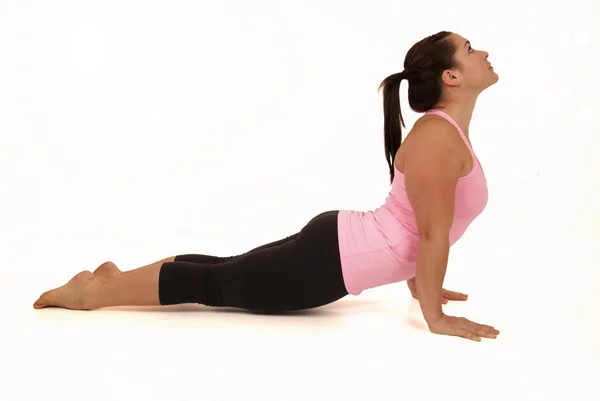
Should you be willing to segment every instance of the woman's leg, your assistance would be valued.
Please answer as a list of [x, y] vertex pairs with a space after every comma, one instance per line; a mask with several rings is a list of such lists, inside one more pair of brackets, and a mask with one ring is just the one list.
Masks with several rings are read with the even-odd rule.
[[[75, 276], [66, 284], [53, 290], [45, 292], [34, 304], [34, 308], [38, 309], [49, 306], [56, 306], [71, 309], [95, 309], [96, 307], [120, 305], [159, 305], [157, 285], [158, 272], [164, 263], [170, 263], [175, 261], [199, 264], [216, 264], [230, 262], [253, 252], [271, 248], [284, 244], [297, 238], [298, 233], [291, 236], [257, 247], [241, 255], [225, 257], [197, 254], [180, 255], [169, 257], [130, 271], [123, 272], [112, 262], [106, 262], [101, 265], [91, 274], [87, 272], [82, 272]], [[149, 285], [139, 287], [141, 291], [124, 291], [123, 288], [128, 288], [134, 282], [145, 283]], [[87, 299], [82, 299], [85, 294]], [[99, 284], [109, 282], [108, 284]]]
[[348, 295], [345, 287], [341, 270], [337, 226], [337, 210], [323, 213], [313, 218], [292, 240], [282, 241], [279, 245], [253, 250], [229, 262], [215, 265], [177, 261], [163, 264], [159, 279], [159, 298], [162, 305], [189, 303], [198, 303], [211, 306], [236, 307], [251, 310], [268, 312], [307, 309], [325, 305]]
[[42, 295], [33, 307], [57, 306], [72, 309], [94, 309], [111, 306], [126, 305], [163, 305], [183, 303], [199, 303], [212, 306], [228, 306], [267, 311], [304, 309], [324, 305], [347, 295], [342, 279], [337, 238], [337, 212], [325, 212], [314, 218], [297, 234], [291, 238], [257, 248], [228, 262], [217, 264], [162, 260], [135, 270], [125, 272], [101, 281], [89, 271], [81, 272], [65, 285]]
[[[180, 255], [164, 259], [149, 265], [133, 270], [121, 273], [118, 278], [113, 279], [110, 283], [93, 287], [86, 298], [85, 309], [95, 309], [103, 307], [126, 305], [161, 305], [159, 297], [159, 277], [161, 269], [165, 264], [171, 264], [176, 268], [198, 269], [198, 264], [205, 266], [210, 265], [218, 268], [219, 264], [231, 262], [251, 253], [276, 247], [289, 242], [296, 238], [298, 233], [287, 238], [269, 243], [253, 249], [241, 255], [225, 257], [197, 254]], [[193, 292], [198, 282], [189, 281]], [[139, 285], [139, 291], [127, 291], [131, 288]]]
[[298, 237], [298, 233], [297, 233], [283, 239], [268, 243], [253, 249], [243, 254], [234, 256], [222, 257], [209, 255], [199, 254], [188, 254], [178, 255], [168, 262], [177, 261], [188, 262], [204, 264], [217, 264], [221, 263], [230, 262], [250, 253], [261, 250], [270, 248], [275, 247], [293, 240]]

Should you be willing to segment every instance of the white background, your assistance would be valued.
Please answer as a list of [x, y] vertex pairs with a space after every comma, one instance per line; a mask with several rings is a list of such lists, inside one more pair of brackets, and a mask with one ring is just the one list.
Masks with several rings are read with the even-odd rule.
[[[590, 0], [563, 1], [443, 2], [297, 0], [267, 1], [0, 1], [0, 309], [0, 400], [339, 400], [588, 400], [595, 399], [600, 346], [599, 307], [600, 202], [598, 106], [598, 4]], [[39, 294], [111, 259], [124, 271], [182, 252], [228, 256], [295, 233], [316, 214], [331, 209], [373, 210], [382, 204], [390, 186], [383, 144], [383, 108], [378, 86], [384, 78], [402, 70], [405, 54], [416, 41], [444, 29], [456, 32], [470, 40], [474, 48], [486, 50], [501, 80], [480, 96], [470, 128], [471, 141], [488, 178], [490, 197], [488, 207], [451, 251], [445, 288], [469, 293], [469, 302], [444, 306], [446, 312], [498, 327], [500, 337], [480, 342], [429, 334], [404, 282], [378, 288], [307, 313], [270, 317], [192, 305], [157, 308], [118, 308], [87, 312], [31, 308]], [[402, 112], [409, 130], [420, 115], [409, 109], [404, 80], [401, 87]]]

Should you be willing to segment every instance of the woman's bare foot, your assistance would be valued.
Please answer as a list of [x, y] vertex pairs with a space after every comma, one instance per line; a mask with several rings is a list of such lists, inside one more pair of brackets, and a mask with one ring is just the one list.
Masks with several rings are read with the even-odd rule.
[[110, 278], [115, 277], [123, 273], [113, 262], [107, 261], [99, 266], [93, 273], [100, 281], [108, 281]]
[[46, 307], [58, 307], [77, 310], [86, 310], [85, 296], [89, 286], [97, 284], [100, 280], [94, 274], [89, 271], [82, 271], [73, 277], [67, 284], [52, 290], [43, 293], [33, 306], [36, 310]]

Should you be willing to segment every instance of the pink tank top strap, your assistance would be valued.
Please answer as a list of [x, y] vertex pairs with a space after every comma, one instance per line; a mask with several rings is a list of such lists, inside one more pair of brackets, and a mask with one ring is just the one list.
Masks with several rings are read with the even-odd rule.
[[464, 133], [460, 127], [452, 117], [442, 111], [438, 109], [430, 109], [424, 114], [435, 114], [440, 116], [446, 119], [456, 127], [460, 135], [466, 144], [471, 153], [474, 154], [474, 151], [470, 143], [466, 137]]
[[460, 127], [453, 118], [446, 113], [438, 109], [430, 109], [424, 114], [435, 114], [447, 119], [450, 122], [456, 127], [460, 135], [467, 146], [473, 158], [481, 168], [481, 164], [472, 147], [471, 144]]

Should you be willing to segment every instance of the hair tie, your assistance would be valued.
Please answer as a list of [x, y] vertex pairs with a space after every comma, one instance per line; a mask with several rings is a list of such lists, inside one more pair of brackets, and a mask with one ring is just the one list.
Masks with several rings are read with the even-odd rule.
[[401, 79], [408, 79], [409, 75], [410, 75], [408, 71], [404, 70], [403, 71], [399, 73], [400, 80]]

